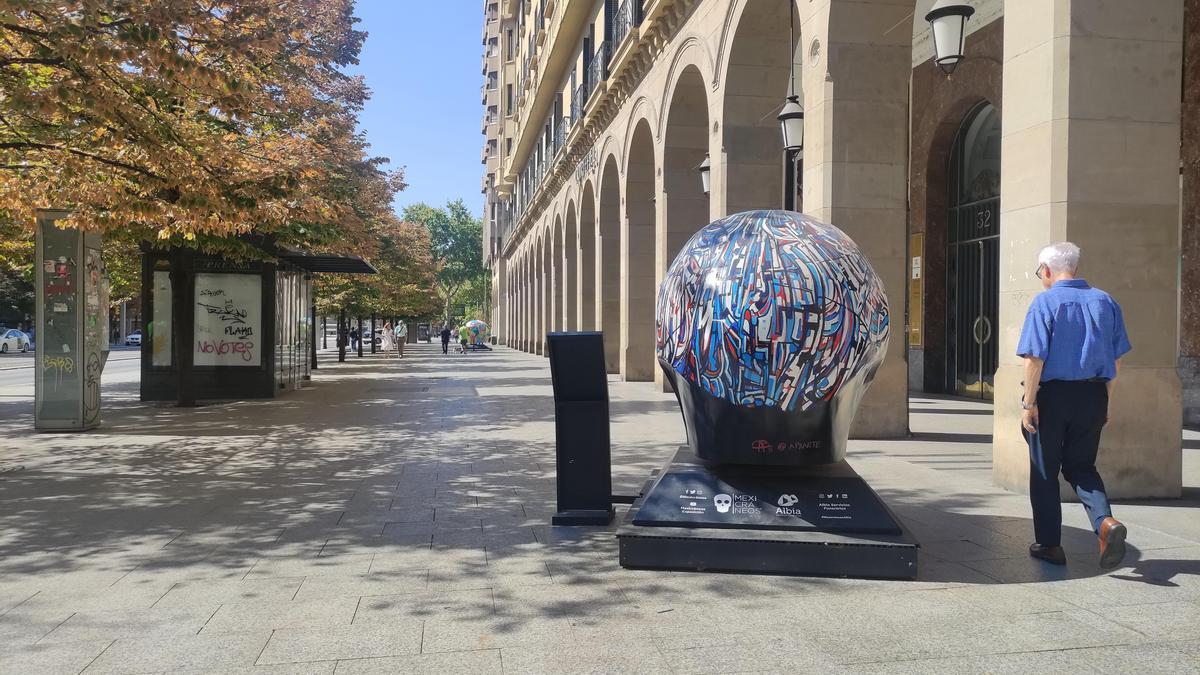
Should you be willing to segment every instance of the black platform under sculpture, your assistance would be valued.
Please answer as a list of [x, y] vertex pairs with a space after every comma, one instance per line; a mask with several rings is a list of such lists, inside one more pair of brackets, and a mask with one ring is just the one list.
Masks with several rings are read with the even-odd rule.
[[689, 443], [652, 479], [618, 531], [623, 566], [908, 578], [916, 575], [916, 543], [877, 495], [844, 461], [849, 430], [859, 404], [886, 352], [890, 324], [887, 300], [881, 281], [855, 243], [837, 228], [791, 211], [752, 211], [711, 222], [690, 239], [670, 268], [659, 291], [656, 322], [658, 361], [678, 397]]

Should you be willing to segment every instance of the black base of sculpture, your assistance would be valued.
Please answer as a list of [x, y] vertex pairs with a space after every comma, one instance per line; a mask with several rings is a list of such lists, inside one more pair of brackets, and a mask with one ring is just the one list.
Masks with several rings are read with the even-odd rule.
[[860, 476], [846, 462], [810, 467], [706, 466], [683, 446], [647, 487], [628, 512], [617, 532], [621, 566], [633, 568], [909, 579], [916, 577], [918, 543]]
[[552, 525], [561, 526], [606, 526], [611, 523], [614, 515], [614, 511], [611, 507], [607, 510], [572, 510], [558, 511], [551, 519]]

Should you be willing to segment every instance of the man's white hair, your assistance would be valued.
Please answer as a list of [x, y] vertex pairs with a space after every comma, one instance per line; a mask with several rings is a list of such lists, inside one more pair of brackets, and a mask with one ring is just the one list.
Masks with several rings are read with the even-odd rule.
[[1069, 242], [1060, 242], [1045, 247], [1039, 252], [1038, 259], [1039, 264], [1046, 266], [1052, 275], [1057, 275], [1065, 272], [1073, 275], [1077, 270], [1079, 265], [1081, 250], [1077, 245]]

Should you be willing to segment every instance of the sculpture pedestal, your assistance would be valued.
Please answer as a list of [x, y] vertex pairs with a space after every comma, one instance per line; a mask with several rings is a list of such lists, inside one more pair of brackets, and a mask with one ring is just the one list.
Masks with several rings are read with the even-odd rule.
[[860, 476], [846, 463], [806, 467], [709, 466], [701, 462], [682, 446], [633, 504], [617, 532], [621, 566], [633, 568], [913, 579], [917, 572], [917, 542]]

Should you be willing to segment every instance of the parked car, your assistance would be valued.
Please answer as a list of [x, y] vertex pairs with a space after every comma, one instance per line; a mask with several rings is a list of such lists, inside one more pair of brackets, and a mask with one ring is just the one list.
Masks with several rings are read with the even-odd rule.
[[142, 333], [139, 329], [131, 332], [125, 337], [124, 344], [128, 346], [140, 346], [142, 342]]
[[0, 334], [0, 353], [18, 352], [28, 352], [31, 348], [31, 341], [30, 336], [20, 330], [10, 329]]

